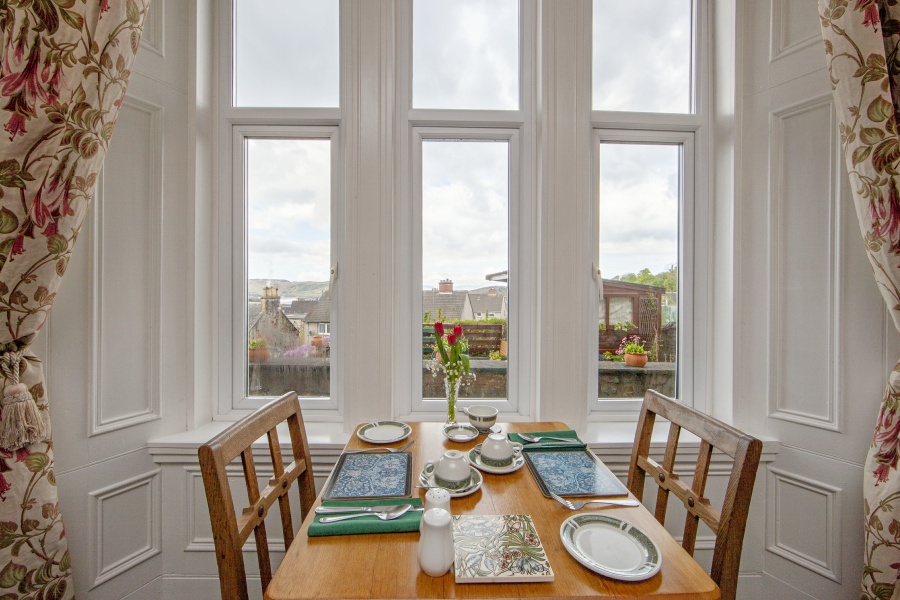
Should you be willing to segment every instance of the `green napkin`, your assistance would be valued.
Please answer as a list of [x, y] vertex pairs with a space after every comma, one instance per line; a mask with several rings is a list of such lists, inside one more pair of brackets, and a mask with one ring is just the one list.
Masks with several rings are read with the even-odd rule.
[[541, 442], [530, 443], [525, 441], [516, 433], [509, 433], [508, 437], [511, 441], [521, 443], [524, 451], [541, 451], [579, 449], [584, 449], [588, 446], [580, 440], [574, 430], [556, 430], [552, 431], [524, 432], [533, 436], [542, 436], [546, 435], [561, 438], [572, 438], [571, 444], [554, 440], [545, 440]]
[[[339, 515], [316, 515], [308, 530], [308, 537], [320, 536], [404, 532], [418, 531], [422, 512], [412, 510], [397, 519], [384, 521], [373, 515], [329, 523], [321, 523], [320, 518]], [[382, 498], [370, 500], [343, 500], [323, 501], [321, 506], [370, 506], [410, 504], [415, 508], [423, 507], [421, 498]]]

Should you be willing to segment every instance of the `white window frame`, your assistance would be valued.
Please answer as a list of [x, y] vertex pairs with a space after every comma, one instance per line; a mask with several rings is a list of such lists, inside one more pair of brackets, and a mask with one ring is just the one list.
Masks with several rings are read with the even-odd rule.
[[[706, 305], [696, 294], [703, 278], [700, 274], [705, 270], [707, 257], [697, 243], [695, 216], [700, 210], [696, 192], [696, 177], [697, 165], [695, 136], [694, 132], [595, 129], [593, 140], [593, 199], [592, 221], [594, 225], [592, 245], [596, 252], [599, 247], [599, 238], [597, 212], [599, 208], [599, 167], [600, 147], [602, 143], [614, 143], [652, 145], [670, 145], [679, 147], [678, 261], [679, 293], [677, 347], [677, 374], [678, 398], [687, 403], [697, 395], [696, 382], [704, 380], [705, 344], [698, 344], [695, 339], [696, 310]], [[588, 408], [593, 416], [608, 418], [616, 415], [629, 418], [640, 409], [642, 398], [597, 398], [597, 374], [595, 370], [593, 380], [595, 393]], [[593, 299], [593, 314], [599, 314], [600, 303], [599, 296]]]
[[[249, 324], [247, 320], [247, 263], [246, 197], [247, 143], [249, 139], [317, 139], [331, 141], [331, 243], [332, 265], [338, 248], [335, 232], [339, 229], [334, 221], [340, 222], [339, 167], [340, 147], [338, 127], [240, 124], [230, 124], [231, 142], [229, 146], [232, 159], [230, 173], [231, 210], [220, 210], [220, 232], [231, 232], [220, 236], [220, 256], [231, 256], [229, 264], [222, 266], [220, 299], [229, 306], [220, 310], [220, 355], [230, 362], [232, 368], [220, 370], [220, 398], [219, 409], [220, 415], [226, 415], [235, 410], [253, 410], [275, 398], [270, 396], [246, 396], [245, 391], [247, 368], [247, 353], [243, 350]], [[338, 352], [330, 356], [331, 396], [327, 398], [311, 397], [300, 397], [302, 409], [320, 420], [338, 419], [340, 405], [335, 390], [340, 361]], [[340, 318], [335, 319], [337, 289], [332, 289], [332, 320], [336, 323]]]
[[[246, 397], [245, 391], [247, 368], [246, 348], [247, 320], [246, 210], [245, 204], [246, 178], [245, 140], [249, 138], [326, 139], [331, 140], [331, 250], [332, 274], [340, 259], [341, 237], [344, 207], [342, 188], [343, 175], [340, 137], [341, 109], [334, 108], [234, 107], [234, 93], [232, 44], [234, 39], [233, 4], [227, 1], [216, 5], [216, 42], [217, 83], [214, 106], [218, 145], [216, 160], [218, 176], [215, 180], [217, 203], [217, 314], [217, 336], [216, 351], [219, 357], [215, 378], [218, 389], [214, 418], [229, 420], [238, 419], [269, 401], [272, 397]], [[300, 398], [305, 419], [312, 421], [339, 421], [341, 417], [342, 366], [340, 349], [330, 354], [330, 398]], [[336, 337], [340, 338], [340, 283], [332, 277], [332, 329]]]
[[[593, 228], [592, 250], [596, 257], [599, 247], [598, 222], [597, 218], [599, 191], [599, 150], [601, 142], [681, 144], [681, 194], [679, 210], [679, 301], [677, 354], [678, 358], [678, 400], [703, 412], [708, 408], [709, 364], [709, 328], [713, 315], [709, 294], [712, 263], [709, 249], [712, 205], [709, 197], [711, 120], [709, 108], [710, 70], [709, 47], [710, 14], [708, 0], [692, 0], [692, 17], [691, 113], [653, 113], [592, 110], [591, 117], [593, 131], [591, 221]], [[598, 374], [595, 366], [589, 373], [591, 394], [588, 403], [590, 421], [635, 420], [643, 399], [598, 399]], [[597, 316], [599, 309], [599, 296], [592, 298], [592, 314]], [[594, 353], [587, 359], [595, 365], [598, 340], [595, 336], [593, 345]]]
[[330, 323], [318, 323], [317, 331], [319, 335], [330, 335]]
[[536, 152], [534, 99], [538, 93], [534, 75], [536, 60], [538, 29], [536, 25], [537, 5], [533, 0], [519, 0], [519, 110], [501, 110], [412, 109], [412, 0], [398, 0], [398, 73], [404, 73], [397, 90], [397, 128], [404, 133], [398, 136], [398, 155], [400, 196], [398, 210], [398, 240], [395, 264], [400, 289], [405, 290], [395, 313], [399, 349], [397, 353], [400, 370], [394, 376], [400, 399], [398, 404], [399, 418], [414, 420], [436, 420], [446, 413], [446, 401], [422, 399], [422, 356], [413, 350], [421, 347], [422, 297], [422, 213], [421, 148], [424, 140], [500, 140], [509, 142], [509, 303], [507, 327], [509, 342], [506, 399], [460, 399], [459, 405], [486, 404], [496, 406], [507, 419], [535, 414], [537, 355], [537, 249]]

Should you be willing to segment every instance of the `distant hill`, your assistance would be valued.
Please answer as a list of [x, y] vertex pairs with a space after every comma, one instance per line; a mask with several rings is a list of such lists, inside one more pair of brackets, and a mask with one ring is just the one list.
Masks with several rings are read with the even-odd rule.
[[312, 282], [308, 281], [304, 282], [294, 282], [282, 279], [248, 279], [248, 297], [252, 299], [257, 299], [262, 296], [263, 288], [267, 286], [274, 286], [278, 289], [280, 297], [299, 298], [319, 298], [324, 291], [328, 289], [329, 282]]

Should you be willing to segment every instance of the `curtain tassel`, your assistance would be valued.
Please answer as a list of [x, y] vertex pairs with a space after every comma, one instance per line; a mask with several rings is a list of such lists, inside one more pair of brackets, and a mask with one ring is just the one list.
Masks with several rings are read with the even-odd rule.
[[19, 367], [24, 350], [16, 352], [7, 352], [0, 356], [0, 367], [7, 381], [0, 404], [0, 448], [7, 450], [15, 450], [27, 445], [41, 441], [49, 437], [50, 431], [41, 414], [34, 399], [25, 385], [19, 382]]

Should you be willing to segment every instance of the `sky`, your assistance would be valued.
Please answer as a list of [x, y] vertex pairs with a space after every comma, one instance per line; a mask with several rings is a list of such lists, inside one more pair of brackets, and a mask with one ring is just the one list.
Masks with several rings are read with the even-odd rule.
[[[486, 286], [485, 274], [508, 269], [509, 155], [507, 142], [425, 141], [423, 147], [423, 289], [435, 287], [440, 279], [451, 278], [459, 290]], [[248, 155], [248, 277], [325, 282], [330, 264], [331, 153], [328, 140], [250, 140]], [[413, 0], [413, 105], [419, 108], [514, 109], [518, 108], [518, 21], [516, 0]], [[690, 0], [645, 0], [640, 3], [594, 0], [593, 108], [661, 112], [688, 112], [690, 99]], [[267, 0], [272, 11], [252, 10], [255, 0], [236, 1], [236, 104], [247, 106], [338, 106], [338, 65], [337, 2], [314, 0]], [[680, 157], [678, 146], [603, 144], [600, 155], [599, 259], [604, 278], [648, 268], [656, 274], [676, 263]], [[257, 68], [274, 57], [278, 72]]]

